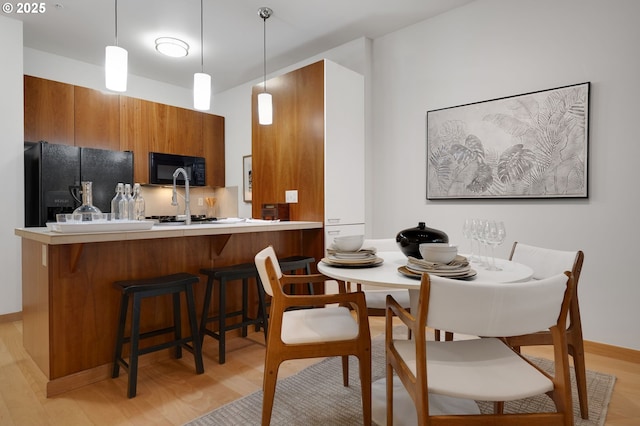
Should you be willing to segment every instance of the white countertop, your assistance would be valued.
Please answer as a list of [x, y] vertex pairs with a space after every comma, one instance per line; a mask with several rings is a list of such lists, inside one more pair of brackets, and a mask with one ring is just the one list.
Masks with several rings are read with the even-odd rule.
[[153, 226], [150, 230], [126, 231], [91, 232], [83, 233], [66, 233], [54, 232], [45, 227], [21, 228], [16, 228], [14, 232], [17, 236], [51, 245], [133, 240], [195, 236], [218, 235], [263, 232], [272, 232], [292, 230], [315, 229], [324, 227], [322, 222], [299, 221], [283, 221], [277, 222], [257, 220], [230, 224], [203, 224], [181, 225], [169, 225]]

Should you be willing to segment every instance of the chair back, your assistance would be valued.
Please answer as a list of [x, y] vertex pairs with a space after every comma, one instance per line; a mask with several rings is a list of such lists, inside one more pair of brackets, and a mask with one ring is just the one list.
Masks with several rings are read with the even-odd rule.
[[[271, 283], [271, 279], [277, 281], [281, 279], [283, 275], [275, 252], [272, 246], [268, 246], [255, 255], [255, 262], [265, 293], [270, 296], [274, 296], [274, 290]], [[267, 262], [269, 262], [273, 268], [275, 277], [270, 277], [267, 267]]]
[[582, 251], [565, 251], [538, 247], [520, 243], [514, 242], [510, 258], [510, 260], [527, 265], [533, 269], [533, 278], [538, 280], [567, 271], [571, 271], [574, 276], [574, 280], [577, 285], [583, 261], [583, 255]]
[[382, 239], [365, 239], [362, 247], [365, 248], [375, 247], [379, 251], [399, 251], [400, 249], [397, 243], [395, 238], [386, 238]]
[[[437, 277], [429, 277], [424, 274], [422, 283], [418, 310], [427, 312], [418, 312], [417, 317], [422, 321], [426, 313], [426, 325], [433, 328], [464, 334], [489, 337], [499, 337], [526, 334], [549, 328], [557, 324], [570, 278], [567, 274], [559, 274], [540, 280], [521, 283], [471, 282], [441, 279]], [[563, 314], [565, 322], [567, 306]]]

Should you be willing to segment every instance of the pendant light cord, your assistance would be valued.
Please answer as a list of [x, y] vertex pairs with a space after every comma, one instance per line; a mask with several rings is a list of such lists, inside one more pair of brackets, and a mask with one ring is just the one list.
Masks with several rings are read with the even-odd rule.
[[201, 69], [202, 73], [204, 73], [204, 69], [203, 54], [204, 54], [203, 49], [203, 0], [200, 1], [201, 5], [201, 18], [200, 22], [201, 42]]
[[118, 46], [118, 0], [115, 0], [115, 45]]
[[263, 92], [267, 93], [266, 82], [266, 22], [267, 16], [263, 16], [263, 79], [264, 77], [263, 86]]

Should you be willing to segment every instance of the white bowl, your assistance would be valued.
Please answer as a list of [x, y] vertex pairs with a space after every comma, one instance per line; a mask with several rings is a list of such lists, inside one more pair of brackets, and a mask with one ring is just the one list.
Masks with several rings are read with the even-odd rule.
[[425, 260], [436, 263], [450, 263], [457, 255], [457, 246], [446, 243], [424, 243], [419, 245], [419, 250], [422, 257]]
[[364, 240], [364, 235], [351, 235], [349, 236], [342, 236], [334, 238], [334, 246], [336, 250], [342, 251], [353, 252], [357, 251], [362, 247]]

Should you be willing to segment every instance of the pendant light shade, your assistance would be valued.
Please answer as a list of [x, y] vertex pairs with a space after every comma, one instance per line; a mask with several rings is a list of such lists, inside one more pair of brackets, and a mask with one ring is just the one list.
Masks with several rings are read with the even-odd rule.
[[273, 121], [273, 116], [272, 95], [267, 92], [266, 81], [266, 21], [273, 13], [272, 9], [265, 7], [261, 7], [258, 11], [259, 17], [263, 19], [263, 70], [264, 74], [263, 88], [263, 92], [258, 95], [258, 120], [260, 125], [271, 125]]
[[118, 46], [106, 46], [105, 63], [105, 84], [107, 89], [119, 92], [125, 92], [127, 88], [128, 51]]
[[211, 75], [204, 73], [204, 61], [203, 59], [204, 55], [203, 46], [204, 48], [203, 39], [203, 0], [200, 0], [201, 13], [200, 14], [201, 46], [201, 72], [194, 73], [193, 97], [194, 103], [194, 109], [206, 111], [210, 109], [211, 93]]
[[118, 20], [117, 0], [115, 0], [115, 45], [106, 47], [105, 54], [105, 85], [108, 90], [120, 92], [125, 92], [127, 88], [128, 58], [128, 52], [124, 49], [118, 46]]
[[198, 110], [205, 110], [205, 111], [210, 109], [211, 90], [211, 75], [204, 73], [194, 73], [194, 91], [193, 96], [194, 104], [194, 108]]
[[265, 92], [258, 94], [258, 107], [259, 125], [271, 125], [273, 121], [272, 98], [272, 94]]

